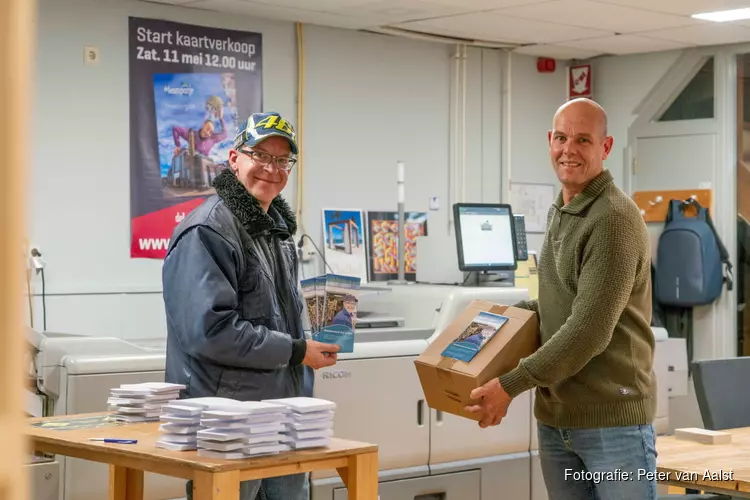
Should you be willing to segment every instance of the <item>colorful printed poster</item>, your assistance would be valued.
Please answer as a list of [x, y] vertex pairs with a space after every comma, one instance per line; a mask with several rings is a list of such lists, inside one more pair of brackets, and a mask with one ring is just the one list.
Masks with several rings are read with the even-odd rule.
[[251, 113], [262, 111], [262, 63], [260, 34], [189, 25], [158, 20], [130, 17], [129, 22], [130, 83], [131, 257], [160, 259], [165, 256], [171, 235], [177, 223], [215, 191], [210, 184], [221, 169], [226, 167], [228, 152], [241, 122]]
[[[398, 212], [386, 211], [384, 212], [368, 212], [367, 216], [368, 242], [368, 262], [369, 282], [398, 280], [399, 261], [398, 250], [399, 225], [398, 220]], [[410, 281], [416, 281], [416, 273], [417, 237], [427, 235], [427, 214], [423, 212], [405, 212], [405, 232], [406, 238], [404, 251], [405, 265], [405, 280]]]
[[364, 230], [363, 215], [361, 210], [329, 209], [323, 209], [323, 239], [324, 245], [323, 252], [326, 262], [335, 274], [359, 277], [362, 283], [367, 282], [367, 263]]

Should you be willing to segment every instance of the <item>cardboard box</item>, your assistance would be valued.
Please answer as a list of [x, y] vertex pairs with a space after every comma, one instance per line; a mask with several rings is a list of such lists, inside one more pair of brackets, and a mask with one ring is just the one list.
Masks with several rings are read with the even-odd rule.
[[[474, 300], [466, 308], [415, 361], [416, 368], [428, 407], [477, 421], [477, 416], [466, 413], [464, 407], [478, 403], [469, 397], [472, 390], [516, 367], [521, 359], [535, 352], [540, 344], [538, 318], [534, 312], [510, 306], [500, 305], [480, 300]], [[508, 319], [484, 343], [468, 362], [444, 356], [444, 352], [457, 339], [463, 336], [475, 337], [471, 333], [492, 331], [486, 320], [474, 321], [479, 317], [493, 319], [492, 315], [501, 315]], [[461, 356], [461, 348], [452, 352]]]

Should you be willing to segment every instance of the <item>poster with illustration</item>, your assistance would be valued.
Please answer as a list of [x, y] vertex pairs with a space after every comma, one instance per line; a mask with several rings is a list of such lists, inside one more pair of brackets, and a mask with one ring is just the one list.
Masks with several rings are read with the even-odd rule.
[[229, 149], [240, 124], [249, 114], [262, 111], [262, 36], [256, 33], [184, 24], [156, 19], [129, 17], [130, 193], [131, 223], [130, 258], [164, 259], [174, 227], [214, 192], [212, 181], [220, 170], [226, 167]]
[[476, 355], [509, 319], [505, 316], [486, 312], [480, 312], [457, 338], [442, 352], [442, 356], [466, 362], [470, 362]]
[[[367, 213], [368, 245], [368, 277], [371, 282], [398, 280], [399, 261], [398, 250], [399, 227], [398, 220], [398, 212], [390, 211], [375, 211]], [[417, 252], [416, 237], [427, 235], [427, 214], [423, 212], [405, 212], [405, 233], [404, 264], [405, 277], [406, 281], [416, 281], [416, 258]]]
[[363, 215], [362, 210], [348, 209], [323, 209], [322, 216], [323, 244], [324, 243], [323, 253], [327, 264], [332, 269], [333, 273], [359, 277], [363, 283], [367, 282], [367, 264]]
[[235, 136], [240, 125], [236, 105], [236, 92], [234, 75], [214, 73], [154, 74], [154, 97], [161, 177], [164, 198], [207, 196], [215, 192], [211, 184], [225, 164]]

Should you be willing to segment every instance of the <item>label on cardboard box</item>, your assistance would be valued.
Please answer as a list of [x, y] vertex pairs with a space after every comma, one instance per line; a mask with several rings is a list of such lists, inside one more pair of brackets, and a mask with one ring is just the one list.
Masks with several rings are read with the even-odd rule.
[[488, 312], [480, 312], [452, 343], [442, 352], [442, 356], [466, 362], [470, 362], [476, 355], [499, 330], [508, 321], [508, 317]]

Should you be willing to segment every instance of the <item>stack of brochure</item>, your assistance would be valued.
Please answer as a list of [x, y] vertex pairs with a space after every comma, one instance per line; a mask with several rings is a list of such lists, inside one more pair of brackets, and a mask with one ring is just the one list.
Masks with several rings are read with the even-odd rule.
[[156, 447], [177, 451], [197, 450], [197, 432], [204, 428], [201, 424], [201, 416], [203, 411], [215, 405], [237, 404], [236, 400], [226, 398], [210, 397], [202, 398], [191, 398], [170, 401], [167, 405], [162, 406], [162, 411], [160, 417], [162, 423], [159, 428], [160, 438], [156, 443]]
[[291, 398], [268, 400], [268, 402], [285, 406], [290, 410], [283, 441], [292, 449], [299, 449], [329, 446], [333, 433], [333, 423], [336, 404], [330, 401], [317, 398], [298, 397]]
[[137, 384], [123, 384], [117, 388], [113, 388], [107, 402], [114, 418], [119, 421], [130, 422], [145, 422], [158, 420], [161, 413], [161, 408], [170, 401], [176, 399], [179, 395], [180, 390], [185, 389], [184, 385], [168, 383], [148, 382]]
[[199, 405], [194, 405], [180, 404], [183, 402], [178, 400], [170, 403], [162, 407], [162, 412], [160, 416], [161, 424], [159, 428], [160, 438], [155, 442], [156, 447], [166, 449], [177, 451], [182, 451], [195, 450], [197, 447], [197, 432], [201, 429], [200, 420], [201, 414], [203, 407]]
[[289, 409], [284, 406], [266, 402], [248, 401], [250, 402], [235, 402], [231, 404], [216, 404], [202, 411], [200, 423], [202, 427], [197, 433], [198, 455], [206, 457], [225, 459], [239, 459], [288, 451], [290, 447], [282, 442]]

